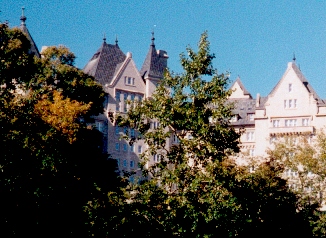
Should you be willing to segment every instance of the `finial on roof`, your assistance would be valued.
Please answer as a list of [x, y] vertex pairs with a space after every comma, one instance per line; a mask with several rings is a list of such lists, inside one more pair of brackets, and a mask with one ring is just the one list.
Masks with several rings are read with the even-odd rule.
[[293, 53], [293, 62], [297, 61], [296, 60], [295, 53]]
[[22, 14], [20, 18], [22, 26], [23, 25], [25, 25], [25, 22], [27, 18], [25, 17], [24, 13], [25, 7], [22, 7]]
[[151, 37], [152, 42], [151, 46], [155, 46], [154, 40], [155, 41], [154, 33], [154, 29], [153, 28], [152, 35], [152, 39]]
[[115, 44], [118, 45], [118, 36], [116, 34]]
[[106, 42], [106, 34], [104, 32], [103, 37], [103, 41]]

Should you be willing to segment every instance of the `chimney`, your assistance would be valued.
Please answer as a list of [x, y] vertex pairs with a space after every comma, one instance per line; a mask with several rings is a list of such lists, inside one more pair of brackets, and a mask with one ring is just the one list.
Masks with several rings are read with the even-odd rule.
[[260, 105], [260, 95], [261, 94], [257, 93], [256, 102], [256, 107], [259, 107]]

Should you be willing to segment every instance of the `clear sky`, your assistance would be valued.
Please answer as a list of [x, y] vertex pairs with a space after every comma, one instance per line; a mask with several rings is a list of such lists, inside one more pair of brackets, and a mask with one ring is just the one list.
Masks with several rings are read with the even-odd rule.
[[26, 24], [39, 49], [44, 45], [56, 45], [63, 44], [70, 48], [77, 56], [76, 65], [82, 69], [102, 43], [103, 34], [106, 34], [107, 42], [113, 44], [117, 34], [119, 41], [119, 45], [123, 52], [132, 52], [136, 65], [140, 69], [148, 50], [151, 40], [151, 32], [154, 27], [156, 48], [166, 50], [170, 58], [168, 62], [169, 68], [175, 72], [181, 72], [179, 61], [179, 55], [189, 45], [195, 49], [201, 33], [207, 30], [211, 44], [211, 52], [215, 53], [216, 57], [213, 65], [221, 72], [231, 71], [231, 80], [235, 80], [239, 76], [246, 87], [254, 97], [259, 93], [264, 96], [268, 94], [282, 76], [287, 67], [287, 63], [292, 60], [294, 51], [300, 69], [320, 96], [326, 100], [326, 0], [217, 0], [200, 0], [194, 1], [174, 0], [66, 0], [0, 0], [0, 22], [8, 20], [11, 26], [16, 26], [20, 24], [21, 7], [25, 6]]

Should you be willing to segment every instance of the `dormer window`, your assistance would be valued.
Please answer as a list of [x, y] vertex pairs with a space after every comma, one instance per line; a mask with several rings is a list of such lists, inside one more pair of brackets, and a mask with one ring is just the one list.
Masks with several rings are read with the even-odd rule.
[[249, 122], [250, 121], [254, 121], [254, 113], [248, 113], [247, 115], [248, 117]]
[[237, 122], [239, 118], [239, 116], [240, 115], [236, 114], [232, 116], [230, 122]]

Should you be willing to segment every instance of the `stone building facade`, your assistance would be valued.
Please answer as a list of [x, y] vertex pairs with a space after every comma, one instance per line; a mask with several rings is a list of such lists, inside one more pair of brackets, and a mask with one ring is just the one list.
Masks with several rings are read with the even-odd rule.
[[259, 95], [254, 99], [251, 94], [247, 91], [239, 78], [235, 81], [231, 87], [233, 92], [229, 100], [235, 103], [234, 116], [231, 123], [236, 129], [244, 128], [245, 130], [240, 139], [242, 152], [247, 155], [254, 157], [265, 157], [267, 148], [273, 148], [273, 143], [283, 137], [288, 136], [306, 136], [308, 140], [313, 140], [317, 131], [326, 127], [326, 100], [321, 99], [297, 66], [295, 61], [288, 63], [286, 71], [271, 92], [265, 98]]
[[[131, 137], [137, 137], [138, 132], [131, 128], [121, 128], [109, 120], [108, 115], [109, 113], [125, 115], [129, 109], [128, 101], [140, 101], [146, 98], [150, 98], [155, 89], [158, 82], [162, 79], [165, 68], [166, 70], [168, 56], [165, 50], [156, 50], [154, 39], [154, 34], [152, 34], [152, 42], [140, 72], [137, 68], [130, 52], [124, 54], [119, 47], [117, 39], [113, 45], [107, 43], [105, 37], [101, 46], [84, 68], [84, 72], [95, 77], [96, 81], [100, 83], [106, 93], [106, 100], [104, 104], [104, 113], [95, 118], [95, 123], [98, 129], [103, 133], [104, 137], [105, 150], [115, 159], [117, 159], [120, 171], [137, 171], [139, 159], [139, 155], [145, 151], [146, 147], [143, 140], [138, 140], [132, 145], [121, 136], [127, 134]], [[158, 158], [153, 154], [153, 162]], [[158, 122], [153, 122], [154, 127]]]

